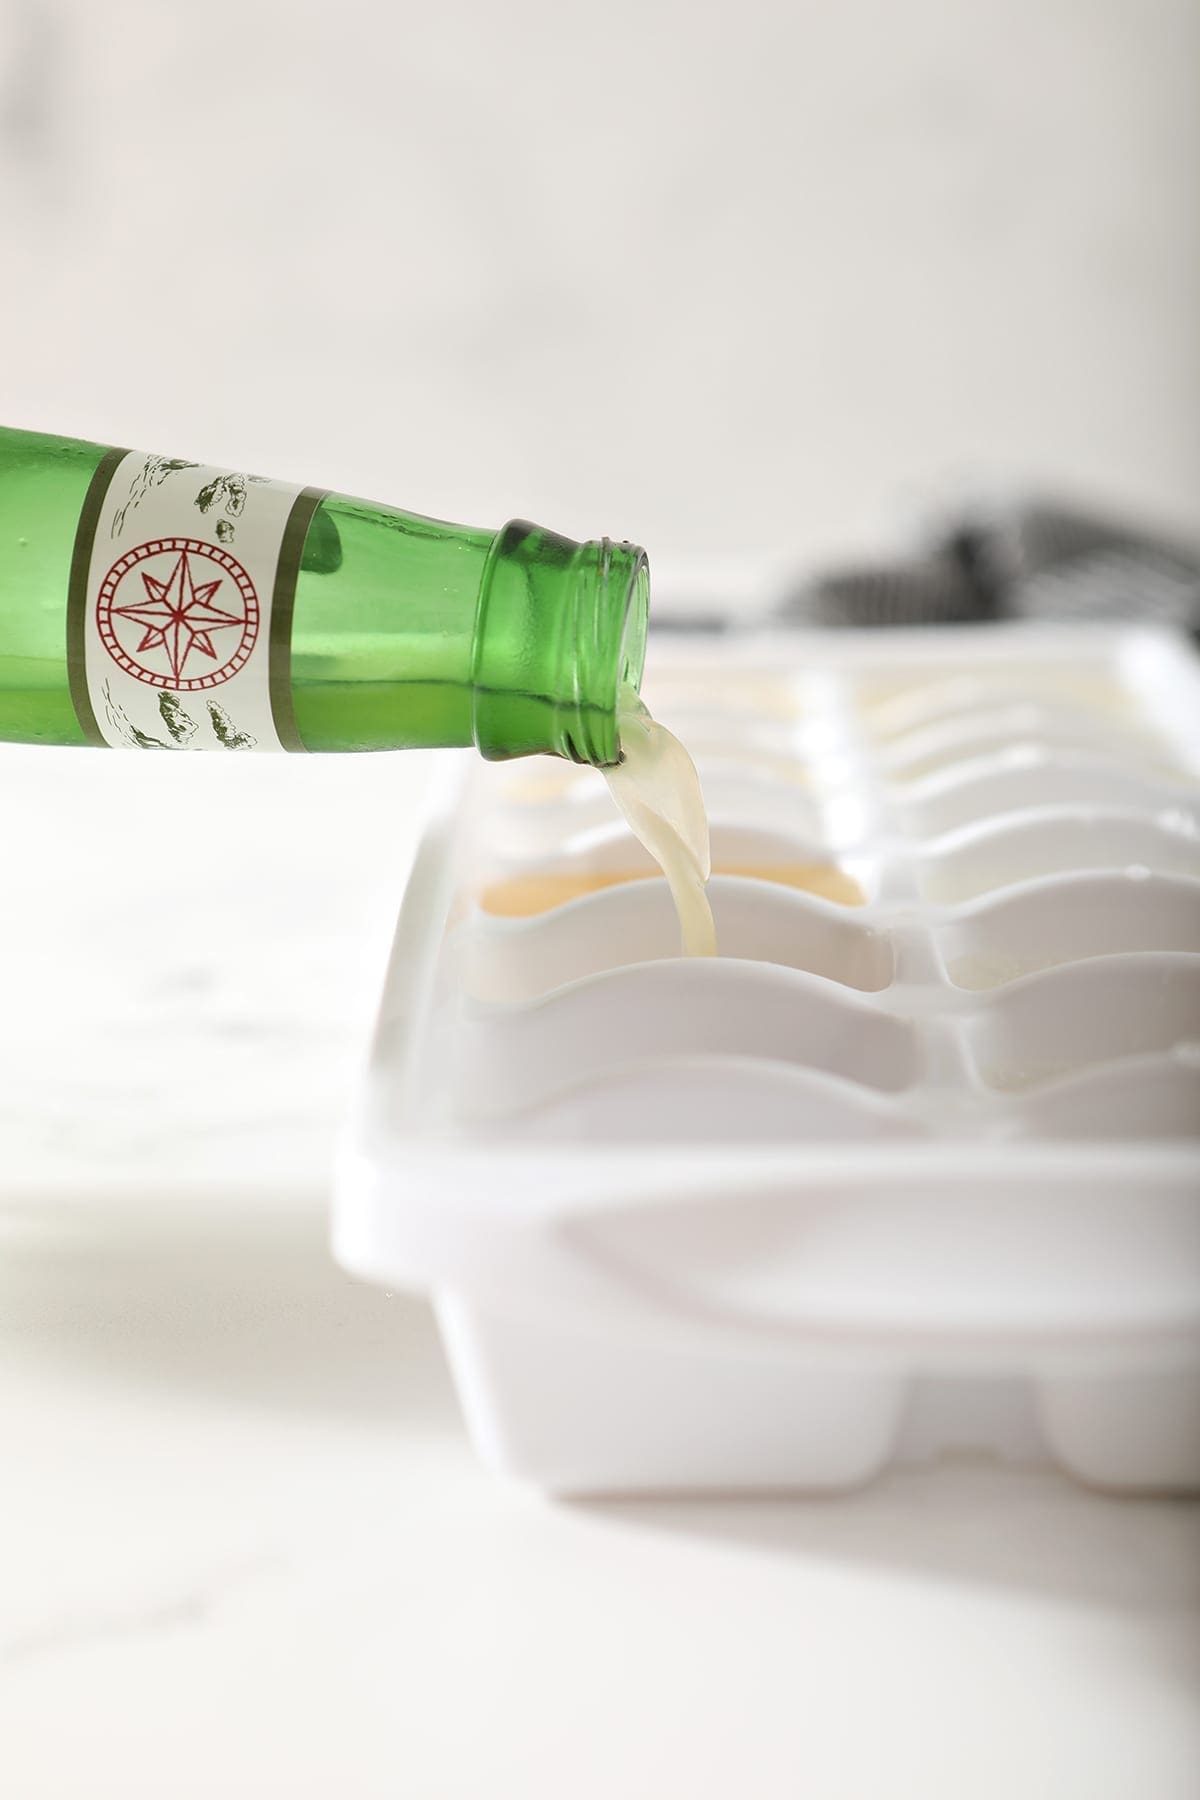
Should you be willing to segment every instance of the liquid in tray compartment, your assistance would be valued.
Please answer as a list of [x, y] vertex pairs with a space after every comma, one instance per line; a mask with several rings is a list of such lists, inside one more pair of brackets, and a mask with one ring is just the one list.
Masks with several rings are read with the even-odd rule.
[[[649, 869], [604, 870], [598, 871], [562, 869], [507, 876], [490, 882], [482, 891], [478, 901], [483, 912], [494, 917], [521, 918], [535, 916], [610, 887], [636, 881], [662, 879]], [[866, 905], [867, 896], [859, 884], [843, 869], [832, 863], [791, 863], [748, 865], [718, 863], [712, 869], [713, 877], [728, 876], [773, 884], [808, 893], [843, 906], [856, 907]]]

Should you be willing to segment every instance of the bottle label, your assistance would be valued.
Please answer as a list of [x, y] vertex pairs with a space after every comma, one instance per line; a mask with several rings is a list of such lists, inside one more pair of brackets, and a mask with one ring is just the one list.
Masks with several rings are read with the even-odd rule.
[[292, 609], [303, 541], [321, 493], [224, 469], [139, 453], [112, 451], [99, 464], [81, 516], [72, 569], [69, 617], [69, 661], [72, 697], [85, 735], [94, 744], [170, 750], [301, 750], [292, 710], [290, 668]]

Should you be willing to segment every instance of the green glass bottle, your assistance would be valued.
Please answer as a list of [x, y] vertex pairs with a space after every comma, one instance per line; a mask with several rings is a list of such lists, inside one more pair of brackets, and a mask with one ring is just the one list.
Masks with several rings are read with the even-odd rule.
[[175, 749], [349, 751], [474, 745], [490, 759], [546, 752], [601, 766], [618, 761], [617, 702], [623, 687], [640, 685], [645, 647], [649, 571], [640, 548], [603, 539], [581, 544], [518, 520], [495, 532], [459, 527], [342, 496], [266, 481], [237, 472], [0, 427], [0, 741]]

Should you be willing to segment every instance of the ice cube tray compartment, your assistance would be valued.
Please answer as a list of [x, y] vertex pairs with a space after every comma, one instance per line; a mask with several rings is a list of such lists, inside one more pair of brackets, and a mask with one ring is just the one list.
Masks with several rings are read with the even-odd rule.
[[1200, 879], [1200, 829], [1191, 810], [1174, 809], [1151, 816], [1110, 807], [1059, 807], [1051, 805], [973, 822], [915, 850], [917, 881], [923, 899], [947, 907], [1046, 876], [1061, 879], [1082, 872], [1142, 871]]
[[880, 1011], [865, 997], [790, 969], [722, 958], [626, 966], [565, 986], [536, 1001], [502, 1007], [465, 1004], [458, 1034], [456, 1072], [473, 1114], [526, 1108], [566, 1085], [602, 1078], [629, 1062], [651, 1065], [658, 1059], [691, 1055], [736, 1056], [809, 1067], [886, 1092], [896, 1092], [916, 1082], [922, 1068], [918, 1035], [911, 1024]]
[[1193, 1045], [1184, 1044], [1164, 1053], [1089, 1068], [1074, 1076], [1054, 1083], [1026, 1099], [1018, 1114], [1025, 1129], [1032, 1138], [1099, 1143], [1143, 1141], [1195, 1140], [1200, 1118], [1200, 1056]]
[[856, 696], [866, 727], [875, 738], [885, 741], [933, 723], [976, 716], [1013, 703], [1046, 707], [1067, 718], [1104, 721], [1119, 729], [1139, 725], [1139, 696], [1131, 689], [1129, 664], [1119, 672], [1074, 673], [1065, 666], [1037, 666], [1034, 657], [1006, 665], [996, 660], [987, 671], [969, 667], [950, 672], [915, 668], [892, 680], [864, 676], [855, 683]]
[[917, 838], [941, 834], [983, 818], [1055, 806], [1083, 808], [1103, 806], [1129, 810], [1139, 816], [1176, 811], [1188, 816], [1195, 815], [1196, 788], [1126, 763], [1119, 756], [1020, 744], [946, 768], [907, 787], [897, 802], [906, 834]]
[[1151, 943], [1156, 950], [1200, 955], [1200, 880], [1157, 874], [1141, 864], [1108, 874], [1065, 873], [993, 895], [957, 911], [955, 917], [935, 931], [950, 981], [965, 990], [989, 990], [1056, 965], [1099, 957], [1141, 952]]
[[654, 1145], [671, 1138], [702, 1144], [825, 1141], [849, 1138], [861, 1142], [928, 1135], [921, 1120], [908, 1116], [894, 1096], [801, 1065], [752, 1057], [683, 1054], [621, 1064], [608, 1074], [575, 1082], [492, 1128], [528, 1142], [611, 1143], [614, 1117], [623, 1119], [623, 1141]]
[[917, 726], [890, 739], [879, 751], [881, 763], [895, 781], [915, 781], [972, 759], [1009, 752], [1015, 746], [1026, 745], [1074, 751], [1119, 752], [1123, 764], [1179, 775], [1174, 759], [1161, 742], [1139, 727], [1113, 724], [1063, 708], [1036, 703], [1009, 704]]
[[[712, 822], [717, 960], [683, 961], [669, 893], [587, 769], [464, 765], [451, 778], [406, 899], [368, 1087], [339, 1181], [336, 1244], [346, 1265], [380, 1280], [433, 1287], [468, 1414], [487, 1458], [558, 1490], [839, 1485], [903, 1452], [912, 1395], [986, 1375], [1025, 1380], [1044, 1452], [1081, 1477], [1117, 1487], [1200, 1486], [1200, 935], [1200, 672], [1184, 646], [1154, 633], [1009, 627], [954, 633], [674, 639], [651, 657], [650, 705], [697, 750]], [[767, 1197], [807, 1249], [782, 1255], [768, 1285], [784, 1302], [710, 1319], [683, 1269], [709, 1238], [723, 1268], [762, 1261], [751, 1200]], [[859, 1269], [891, 1267], [904, 1328], [877, 1282], [869, 1304], [843, 1309], [816, 1246], [836, 1241]], [[1131, 1407], [1096, 1402], [1106, 1377], [1160, 1391], [1178, 1432], [1147, 1432]], [[632, 1244], [670, 1243], [679, 1280], [634, 1275], [644, 1257], [613, 1257], [612, 1219]], [[963, 1315], [963, 1292], [992, 1296], [1007, 1320], [999, 1336]], [[1140, 1263], [1136, 1306], [1115, 1305], [1134, 1241]], [[1055, 1306], [1033, 1305], [1049, 1256], [1056, 1271]], [[1111, 1271], [1097, 1301], [1084, 1303], [1092, 1264]], [[1069, 1263], [1067, 1218], [1080, 1234], [1078, 1269]]]
[[[673, 959], [679, 955], [679, 925], [664, 882], [646, 879], [608, 886], [525, 917], [475, 916], [457, 935], [464, 992], [479, 1000], [521, 1002], [622, 966]], [[817, 898], [786, 885], [749, 878], [715, 875], [708, 889], [723, 960], [754, 960], [797, 969], [862, 992], [879, 992], [891, 982], [894, 966], [893, 944], [886, 934], [856, 921], [853, 910], [834, 900]]]
[[969, 1032], [978, 1070], [987, 1086], [1009, 1093], [1020, 1093], [1079, 1071], [1134, 1057], [1162, 1054], [1200, 1039], [1200, 956], [1143, 952], [1071, 964], [1019, 980], [1000, 992], [970, 1017]]

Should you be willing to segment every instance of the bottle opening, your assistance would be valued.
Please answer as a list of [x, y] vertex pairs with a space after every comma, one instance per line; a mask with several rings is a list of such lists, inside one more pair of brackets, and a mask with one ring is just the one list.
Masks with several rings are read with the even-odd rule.
[[620, 759], [618, 711], [623, 690], [639, 688], [644, 667], [649, 598], [649, 575], [645, 553], [638, 546], [601, 539], [581, 544], [516, 520], [496, 534], [481, 581], [472, 658], [472, 715], [475, 741], [483, 756], [496, 759], [543, 752], [598, 766], [610, 766]]

